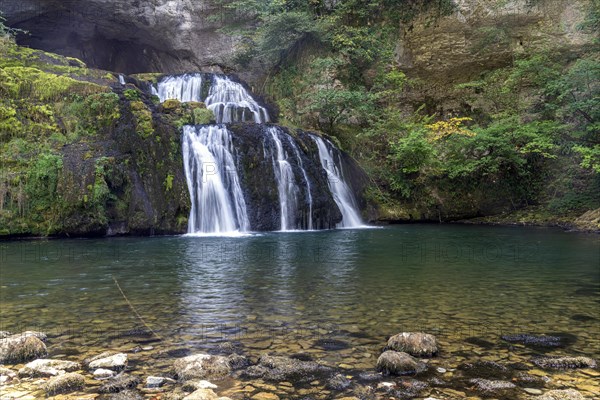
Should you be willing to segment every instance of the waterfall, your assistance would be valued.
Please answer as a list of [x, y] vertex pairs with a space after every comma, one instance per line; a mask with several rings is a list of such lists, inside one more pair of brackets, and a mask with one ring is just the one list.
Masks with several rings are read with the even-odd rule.
[[230, 132], [223, 126], [214, 125], [210, 126], [183, 126], [183, 154], [185, 173], [191, 198], [191, 208], [188, 226], [188, 233], [220, 233], [249, 230], [249, 221], [247, 216], [246, 207], [237, 171]]
[[321, 137], [311, 135], [317, 146], [322, 167], [327, 173], [328, 179], [328, 183], [334, 199], [338, 206], [342, 214], [342, 221], [336, 226], [340, 228], [358, 227], [363, 225], [353, 193], [349, 186], [345, 183], [341, 160], [339, 154], [339, 150], [332, 145], [329, 141], [325, 142]]
[[279, 200], [280, 206], [281, 230], [284, 231], [296, 228], [295, 219], [298, 208], [298, 199], [299, 189], [295, 181], [294, 173], [291, 165], [287, 160], [287, 155], [284, 149], [281, 141], [279, 137], [279, 129], [276, 127], [268, 127], [267, 130], [270, 135], [275, 147], [275, 152], [272, 158], [274, 172], [278, 189]]
[[309, 180], [301, 158], [300, 153], [296, 145], [288, 135], [288, 139], [295, 153], [296, 157], [298, 161], [298, 165], [300, 166], [306, 186], [308, 201], [309, 208], [307, 230], [313, 230], [312, 214], [313, 204], [310, 181]]
[[264, 123], [269, 122], [269, 118], [267, 110], [258, 104], [248, 91], [239, 82], [235, 82], [225, 76], [219, 76], [215, 75], [208, 96], [205, 100], [207, 106], [215, 115], [217, 123], [224, 123], [252, 121], [258, 123]]
[[124, 76], [121, 74], [119, 74], [118, 77], [119, 83], [124, 86], [126, 85], [126, 82]]
[[[265, 123], [270, 121], [267, 110], [257, 102], [241, 83], [232, 80], [226, 76], [196, 73], [163, 77], [156, 85], [151, 87], [152, 94], [157, 95], [161, 102], [171, 99], [176, 99], [182, 102], [204, 102], [208, 109], [214, 112], [217, 123], [249, 122]], [[210, 84], [207, 95], [203, 93], [204, 84]]]
[[203, 79], [202, 74], [184, 74], [186, 75], [168, 76], [160, 80], [156, 86], [156, 89], [153, 85], [153, 94], [156, 94], [162, 103], [168, 99], [176, 99], [182, 102], [188, 102], [192, 101], [199, 102], [203, 101], [202, 96], [202, 89]]

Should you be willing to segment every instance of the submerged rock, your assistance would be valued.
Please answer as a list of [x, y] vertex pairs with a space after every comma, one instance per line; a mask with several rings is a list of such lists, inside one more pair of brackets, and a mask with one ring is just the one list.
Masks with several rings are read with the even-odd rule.
[[377, 361], [376, 369], [384, 374], [400, 375], [417, 374], [426, 370], [427, 366], [415, 358], [404, 352], [400, 352], [389, 350], [381, 354]]
[[112, 394], [109, 398], [109, 400], [145, 400], [145, 398], [141, 394], [134, 390], [130, 390], [128, 389], [118, 393]]
[[131, 375], [122, 373], [115, 377], [109, 379], [98, 389], [99, 393], [117, 393], [129, 389], [133, 389], [137, 386], [139, 382], [139, 378]]
[[429, 357], [438, 353], [437, 341], [434, 335], [418, 332], [415, 333], [411, 332], [403, 332], [389, 338], [387, 344], [386, 349], [400, 352], [404, 352], [417, 357]]
[[326, 384], [326, 388], [333, 390], [341, 391], [346, 389], [351, 386], [351, 381], [343, 375], [338, 373], [328, 380]]
[[503, 379], [509, 378], [512, 374], [512, 371], [507, 367], [501, 364], [492, 361], [480, 360], [470, 363], [464, 363], [459, 365], [458, 368], [465, 376], [470, 378]]
[[218, 355], [200, 354], [189, 356], [176, 360], [173, 366], [177, 375], [180, 380], [185, 380], [197, 378], [202, 378], [227, 375], [233, 370], [239, 368], [247, 363], [246, 357], [234, 354], [227, 357]]
[[309, 382], [317, 379], [326, 378], [333, 373], [332, 369], [316, 362], [312, 361], [303, 361], [282, 356], [277, 356], [263, 355], [259, 360], [258, 365], [252, 366], [246, 369], [242, 375], [252, 378], [260, 378], [272, 381], [298, 381]]
[[209, 389], [199, 389], [184, 397], [183, 400], [214, 400], [218, 399], [218, 396], [213, 390]]
[[516, 387], [515, 383], [499, 380], [492, 380], [477, 378], [469, 380], [469, 383], [473, 384], [476, 391], [481, 393], [487, 396], [506, 396], [510, 394]]
[[0, 339], [0, 363], [15, 364], [27, 362], [37, 358], [43, 357], [47, 355], [47, 348], [43, 341], [34, 335], [21, 335], [19, 334]]
[[565, 369], [588, 368], [595, 368], [597, 365], [596, 361], [592, 358], [580, 356], [575, 357], [564, 356], [560, 357], [540, 357], [532, 359], [532, 363], [541, 368], [546, 369]]
[[525, 386], [533, 388], [540, 388], [550, 381], [550, 378], [544, 376], [532, 375], [524, 372], [520, 372], [514, 379], [515, 382], [522, 386]]
[[219, 387], [218, 386], [206, 380], [189, 380], [191, 381], [186, 381], [183, 386], [182, 385], [183, 390], [187, 391], [192, 392], [199, 389], [216, 389]]
[[3, 384], [15, 378], [16, 378], [17, 374], [15, 372], [8, 368], [1, 366], [0, 367], [0, 384]]
[[576, 341], [576, 336], [567, 334], [543, 335], [519, 334], [515, 334], [513, 335], [505, 335], [501, 336], [502, 339], [510, 343], [514, 343], [521, 344], [528, 347], [539, 348], [552, 348], [565, 347], [572, 344]]
[[127, 355], [123, 353], [105, 352], [84, 361], [84, 362], [90, 370], [103, 369], [108, 369], [112, 370], [117, 371], [123, 370], [127, 365], [128, 359]]
[[19, 376], [26, 377], [34, 377], [55, 376], [67, 372], [72, 372], [81, 369], [81, 365], [79, 363], [65, 360], [41, 359], [37, 359], [27, 364], [19, 370]]
[[85, 383], [85, 379], [82, 374], [74, 373], [66, 373], [53, 377], [44, 384], [43, 387], [47, 395], [52, 396], [57, 394], [68, 393], [79, 390], [83, 389]]
[[568, 389], [564, 390], [551, 390], [540, 396], [535, 399], [539, 400], [583, 400], [585, 399], [583, 395], [577, 391], [573, 389]]

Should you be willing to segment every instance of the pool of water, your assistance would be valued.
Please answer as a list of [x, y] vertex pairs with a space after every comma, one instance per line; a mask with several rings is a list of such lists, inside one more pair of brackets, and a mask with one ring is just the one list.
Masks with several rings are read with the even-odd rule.
[[[152, 350], [137, 352], [132, 361], [145, 369], [167, 369], [173, 358], [198, 351], [219, 351], [225, 344], [252, 356], [265, 352], [288, 354], [304, 352], [326, 363], [354, 369], [372, 369], [388, 337], [402, 331], [423, 331], [435, 334], [440, 342], [441, 358], [451, 365], [472, 357], [491, 356], [502, 348], [501, 335], [511, 333], [568, 333], [577, 339], [571, 346], [556, 353], [583, 354], [596, 358], [600, 357], [600, 249], [598, 236], [570, 233], [549, 229], [435, 225], [403, 225], [369, 229], [259, 234], [236, 237], [174, 237], [20, 241], [0, 243], [0, 329], [15, 332], [31, 329], [48, 332], [50, 355], [80, 358], [107, 349], [129, 351], [151, 346]], [[470, 344], [467, 339], [476, 337], [494, 345], [488, 348]], [[159, 342], [150, 329], [163, 339]]]

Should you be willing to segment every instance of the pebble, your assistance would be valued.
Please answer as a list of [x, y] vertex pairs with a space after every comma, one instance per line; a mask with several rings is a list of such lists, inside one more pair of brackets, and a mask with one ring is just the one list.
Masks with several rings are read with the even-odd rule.
[[112, 377], [116, 375], [116, 372], [112, 370], [101, 368], [97, 368], [93, 373], [94, 378], [97, 379], [106, 379]]
[[436, 368], [437, 372], [442, 373], [442, 374], [447, 372], [447, 370], [446, 369], [441, 367], [438, 367]]
[[524, 388], [523, 390], [527, 393], [533, 395], [539, 395], [543, 394], [543, 391], [539, 389], [533, 388]]

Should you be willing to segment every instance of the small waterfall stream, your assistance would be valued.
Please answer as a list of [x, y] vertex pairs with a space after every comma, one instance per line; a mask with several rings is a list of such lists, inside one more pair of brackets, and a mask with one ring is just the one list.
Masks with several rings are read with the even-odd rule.
[[[151, 86], [151, 91], [163, 102], [169, 99], [176, 99], [182, 102], [203, 102], [214, 114], [218, 125], [184, 126], [182, 142], [185, 173], [191, 198], [191, 209], [188, 224], [188, 233], [209, 233], [218, 234], [238, 231], [243, 232], [251, 229], [247, 201], [244, 197], [244, 189], [239, 171], [242, 154], [238, 155], [232, 139], [232, 133], [225, 124], [243, 122], [268, 123], [270, 119], [267, 109], [258, 103], [243, 85], [224, 75], [195, 73], [162, 77], [157, 84]], [[330, 226], [319, 216], [313, 215], [314, 201], [312, 190], [317, 190], [317, 198], [323, 201], [322, 187], [329, 187], [331, 205], [339, 207], [343, 220], [336, 227], [357, 227], [363, 225], [353, 193], [345, 182], [339, 149], [315, 135], [309, 135], [317, 145], [320, 163], [328, 178], [327, 183], [319, 176], [319, 185], [313, 186], [304, 162], [312, 159], [305, 145], [300, 149], [295, 138], [278, 126], [263, 125], [260, 132], [263, 149], [261, 157], [272, 165], [272, 173], [279, 203], [279, 227], [281, 231], [304, 229], [312, 230], [317, 220], [317, 227]], [[256, 160], [245, 163], [243, 168], [255, 168]], [[269, 182], [264, 183], [266, 191]], [[314, 169], [311, 176], [315, 179]]]
[[356, 200], [352, 191], [345, 181], [341, 162], [338, 149], [333, 146], [328, 140], [327, 142], [320, 137], [313, 135], [312, 137], [316, 143], [318, 148], [320, 159], [323, 169], [327, 172], [329, 185], [335, 201], [338, 205], [342, 214], [343, 218], [337, 227], [342, 228], [346, 228], [359, 227], [364, 225], [361, 219]]
[[183, 153], [185, 173], [191, 198], [191, 209], [188, 224], [188, 233], [221, 233], [250, 230], [246, 209], [246, 205], [238, 176], [230, 133], [224, 126], [202, 126], [196, 127], [187, 125], [183, 127]]
[[280, 208], [281, 230], [284, 231], [296, 228], [295, 222], [295, 218], [298, 208], [298, 195], [299, 189], [296, 183], [294, 173], [291, 165], [287, 160], [287, 156], [282, 143], [279, 137], [279, 130], [276, 126], [267, 128], [275, 147], [275, 152], [272, 159], [278, 189]]

